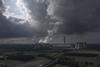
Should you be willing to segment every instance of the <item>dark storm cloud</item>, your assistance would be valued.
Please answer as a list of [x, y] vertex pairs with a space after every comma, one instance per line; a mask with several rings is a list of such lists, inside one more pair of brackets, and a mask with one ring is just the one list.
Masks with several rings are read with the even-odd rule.
[[[98, 0], [23, 0], [24, 3], [26, 7], [29, 11], [29, 13], [34, 20], [39, 22], [40, 24], [40, 30], [42, 27], [42, 30], [46, 30], [47, 32], [49, 26], [50, 27], [54, 27], [50, 30], [54, 30], [55, 28], [56, 32], [60, 33], [69, 34], [74, 34], [79, 33], [77, 34], [88, 32], [96, 32], [100, 31], [100, 18], [99, 20], [100, 14], [100, 4], [99, 6], [100, 1]], [[50, 25], [49, 23], [51, 22], [50, 19], [54, 22], [54, 25]]]
[[[29, 14], [32, 18], [33, 22], [35, 22], [35, 20], [38, 24], [39, 22], [39, 29], [37, 30], [32, 29], [31, 27], [27, 26], [27, 24], [17, 24], [10, 22], [10, 20], [5, 18], [7, 17], [3, 16], [3, 14], [0, 14], [0, 37], [18, 37], [27, 36], [31, 36], [39, 34], [47, 34], [47, 31], [49, 27], [54, 27], [52, 28], [55, 32], [56, 29], [56, 32], [60, 33], [69, 34], [73, 34], [89, 32], [95, 32], [100, 31], [100, 7], [99, 3], [100, 5], [100, 0], [23, 0], [25, 6], [29, 13]], [[3, 11], [4, 7], [2, 7], [1, 6], [3, 6], [3, 3], [0, 1], [0, 10], [2, 9]], [[53, 25], [49, 25], [50, 22], [55, 22], [53, 23], [51, 24]]]
[[24, 25], [26, 24], [17, 24], [10, 22], [8, 19], [7, 20], [5, 16], [1, 15], [0, 16], [0, 38], [4, 38], [13, 37], [29, 37], [33, 35], [33, 31], [32, 33], [31, 28], [28, 27]]
[[5, 9], [3, 4], [2, 0], [0, 0], [0, 12], [1, 14], [4, 10]]
[[95, 32], [100, 31], [100, 0], [47, 0], [49, 1], [48, 10], [47, 10], [49, 15], [51, 16], [51, 19], [56, 20], [58, 20], [56, 21], [61, 23], [57, 26], [58, 25], [56, 25], [58, 32], [68, 34], [84, 33], [87, 32]]
[[2, 0], [0, 0], [0, 6], [3, 6]]

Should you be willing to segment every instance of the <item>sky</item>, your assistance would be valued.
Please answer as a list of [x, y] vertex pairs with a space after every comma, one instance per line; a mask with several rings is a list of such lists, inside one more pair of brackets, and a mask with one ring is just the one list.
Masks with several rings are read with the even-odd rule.
[[[10, 1], [6, 0], [0, 0], [0, 38], [9, 38], [24, 37], [33, 37], [33, 35], [37, 36], [38, 34], [38, 36], [42, 35], [42, 32], [41, 32], [37, 30], [36, 29], [34, 26], [36, 24], [32, 25], [29, 19], [27, 19], [25, 18], [29, 16], [26, 16], [26, 15], [25, 11], [22, 11], [20, 7], [19, 9], [19, 6], [17, 4], [17, 0], [8, 0]], [[25, 13], [24, 15], [22, 14]], [[43, 35], [44, 37], [44, 34]]]
[[56, 35], [62, 35], [60, 34], [66, 35], [66, 36], [68, 39], [68, 41], [72, 41], [74, 40], [79, 41], [77, 40], [83, 41], [96, 42], [100, 42], [98, 41], [100, 38], [100, 4], [100, 0], [0, 0], [0, 26], [0, 38], [13, 37], [25, 37], [40, 36], [45, 38], [41, 39], [40, 38], [40, 42], [42, 41], [46, 42], [45, 41], [56, 39], [58, 37], [52, 38]]

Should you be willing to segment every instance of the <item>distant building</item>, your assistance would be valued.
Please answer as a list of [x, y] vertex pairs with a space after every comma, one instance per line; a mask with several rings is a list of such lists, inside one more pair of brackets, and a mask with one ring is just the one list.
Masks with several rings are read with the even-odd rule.
[[78, 42], [75, 44], [75, 48], [77, 49], [81, 48], [79, 49], [83, 48], [86, 48], [87, 47], [87, 43], [85, 42]]

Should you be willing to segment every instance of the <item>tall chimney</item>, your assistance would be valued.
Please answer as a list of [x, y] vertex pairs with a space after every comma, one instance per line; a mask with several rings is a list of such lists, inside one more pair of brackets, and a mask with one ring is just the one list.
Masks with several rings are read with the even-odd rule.
[[66, 42], [66, 36], [64, 34], [64, 45]]

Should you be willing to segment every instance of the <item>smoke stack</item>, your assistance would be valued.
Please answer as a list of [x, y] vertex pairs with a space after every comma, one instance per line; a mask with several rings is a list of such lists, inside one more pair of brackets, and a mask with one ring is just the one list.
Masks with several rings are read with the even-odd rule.
[[66, 42], [66, 36], [64, 34], [64, 45]]

